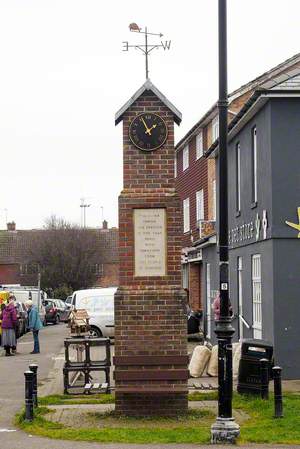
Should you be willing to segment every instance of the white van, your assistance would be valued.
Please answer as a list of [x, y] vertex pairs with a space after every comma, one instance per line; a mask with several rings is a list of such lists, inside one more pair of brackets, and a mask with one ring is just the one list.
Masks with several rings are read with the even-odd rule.
[[90, 318], [89, 323], [91, 327], [90, 334], [97, 337], [114, 337], [114, 295], [118, 287], [111, 287], [109, 288], [101, 288], [82, 290], [75, 291], [72, 296], [71, 308], [78, 309], [84, 309], [87, 311]]

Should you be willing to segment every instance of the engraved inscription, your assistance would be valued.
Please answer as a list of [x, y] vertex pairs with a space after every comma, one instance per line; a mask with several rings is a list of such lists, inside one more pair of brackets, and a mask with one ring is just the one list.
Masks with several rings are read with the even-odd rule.
[[165, 209], [152, 209], [134, 209], [134, 231], [135, 249], [134, 253], [135, 261], [135, 276], [166, 276], [166, 213]]

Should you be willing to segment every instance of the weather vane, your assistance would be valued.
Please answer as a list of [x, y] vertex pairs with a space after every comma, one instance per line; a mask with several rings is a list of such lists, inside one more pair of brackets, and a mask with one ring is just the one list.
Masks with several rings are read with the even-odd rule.
[[145, 35], [145, 45], [129, 45], [128, 41], [123, 41], [124, 46], [123, 47], [123, 51], [127, 51], [131, 48], [139, 49], [143, 52], [145, 56], [146, 74], [146, 79], [150, 78], [149, 77], [148, 60], [148, 56], [152, 50], [162, 48], [165, 50], [170, 50], [171, 40], [163, 42], [161, 39], [160, 44], [148, 44], [148, 35], [155, 36], [159, 36], [160, 38], [164, 37], [162, 33], [154, 33], [148, 32], [147, 28], [146, 26], [144, 31], [135, 23], [131, 23], [129, 26], [129, 30], [132, 32], [143, 34]]

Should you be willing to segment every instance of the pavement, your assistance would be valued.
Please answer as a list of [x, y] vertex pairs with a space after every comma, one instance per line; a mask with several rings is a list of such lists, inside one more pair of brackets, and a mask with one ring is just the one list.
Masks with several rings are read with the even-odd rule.
[[[13, 421], [15, 414], [20, 410], [24, 403], [24, 373], [30, 363], [38, 363], [39, 394], [42, 395], [58, 393], [62, 393], [62, 374], [61, 369], [64, 361], [63, 346], [63, 340], [69, 334], [64, 323], [56, 326], [49, 325], [40, 332], [41, 354], [31, 356], [30, 352], [33, 348], [32, 335], [28, 334], [18, 340], [18, 350], [19, 354], [14, 357], [0, 357], [0, 449], [91, 449], [95, 448], [100, 449], [195, 449], [201, 445], [189, 444], [149, 444], [145, 445], [113, 443], [94, 443], [70, 441], [54, 440], [29, 435], [16, 428]], [[261, 445], [252, 444], [238, 447], [243, 448], [260, 449], [258, 448], [300, 449], [300, 445]], [[300, 381], [285, 383], [289, 390], [300, 391]], [[202, 449], [213, 449], [213, 445], [201, 446]], [[206, 380], [202, 378], [195, 381], [206, 384]], [[219, 449], [228, 449], [228, 446], [218, 445]], [[215, 379], [209, 378], [209, 383], [215, 383]]]

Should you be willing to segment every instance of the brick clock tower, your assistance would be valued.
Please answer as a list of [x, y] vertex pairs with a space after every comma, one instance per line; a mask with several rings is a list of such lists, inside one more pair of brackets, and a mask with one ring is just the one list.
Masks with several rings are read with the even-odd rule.
[[119, 241], [120, 275], [119, 287], [115, 296], [115, 355], [116, 411], [129, 415], [174, 415], [187, 410], [187, 383], [188, 377], [187, 362], [187, 324], [185, 310], [186, 296], [181, 287], [181, 265], [180, 261], [182, 226], [181, 202], [175, 190], [174, 173], [174, 122], [179, 125], [181, 121], [181, 114], [153, 84], [148, 78], [143, 85], [116, 114], [115, 123], [123, 122], [123, 151], [124, 155], [123, 168], [124, 186], [119, 198]]

